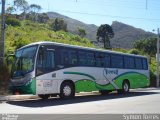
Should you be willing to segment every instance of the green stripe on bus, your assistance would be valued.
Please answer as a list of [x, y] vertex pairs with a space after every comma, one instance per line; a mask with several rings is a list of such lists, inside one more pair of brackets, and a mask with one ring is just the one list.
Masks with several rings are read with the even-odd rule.
[[143, 74], [134, 72], [135, 73], [131, 72], [132, 73], [128, 73], [121, 75], [115, 79], [114, 83], [115, 81], [115, 85], [116, 83], [121, 89], [122, 87], [123, 80], [127, 80], [125, 79], [129, 80], [130, 86], [130, 88], [134, 88], [132, 89], [136, 88], [149, 86], [150, 82], [148, 78], [148, 77]]
[[13, 89], [12, 86], [10, 89], [14, 91], [15, 90], [19, 90], [24, 94], [34, 94], [35, 96], [36, 92], [36, 79], [34, 78], [31, 80], [32, 81], [22, 86], [19, 86], [15, 87], [15, 85]]
[[72, 74], [79, 75], [86, 76], [90, 78], [95, 81], [96, 79], [92, 76], [88, 74], [79, 72], [64, 72], [64, 74]]
[[81, 80], [79, 80], [75, 82], [75, 88], [76, 92], [85, 92], [96, 91], [99, 89], [97, 89], [95, 84], [96, 84], [93, 80], [83, 79]]
[[[105, 85], [102, 85], [98, 84], [95, 82], [96, 79], [90, 75], [84, 73], [74, 72], [64, 72], [64, 74], [71, 74], [82, 75], [86, 76], [90, 78], [92, 78], [92, 80], [88, 79], [80, 80], [76, 81], [75, 84], [76, 92], [86, 91], [85, 92], [100, 90], [115, 90], [115, 89], [112, 84], [109, 83]], [[129, 79], [130, 84], [130, 88], [136, 88], [149, 86], [149, 79], [143, 74], [136, 72], [126, 72], [128, 73], [124, 73], [116, 77], [113, 82], [121, 89], [122, 89], [122, 85], [123, 81], [127, 79], [128, 81]], [[94, 81], [92, 81], [93, 79]]]

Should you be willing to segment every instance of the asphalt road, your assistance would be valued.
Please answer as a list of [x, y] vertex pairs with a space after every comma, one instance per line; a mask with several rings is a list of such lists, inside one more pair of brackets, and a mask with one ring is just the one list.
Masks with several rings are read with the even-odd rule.
[[76, 96], [76, 98], [68, 100], [62, 100], [59, 98], [51, 98], [47, 100], [38, 99], [34, 99], [17, 101], [11, 101], [0, 103], [0, 114], [7, 114], [5, 113], [14, 114], [129, 114], [133, 113], [138, 114], [160, 114], [160, 89], [145, 89], [141, 90], [135, 90], [131, 92], [128, 94], [123, 95], [115, 93], [112, 93], [108, 95], [102, 96], [98, 94], [87, 95], [85, 94], [82, 96]]

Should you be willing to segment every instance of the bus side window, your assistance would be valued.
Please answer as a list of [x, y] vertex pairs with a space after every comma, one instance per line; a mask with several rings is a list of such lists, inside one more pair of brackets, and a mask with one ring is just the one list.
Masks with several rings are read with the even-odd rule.
[[142, 59], [140, 58], [135, 58], [135, 61], [136, 69], [142, 69], [143, 68]]
[[54, 51], [50, 50], [44, 50], [46, 51], [41, 51], [38, 53], [37, 64], [37, 70], [36, 74], [39, 75], [49, 72], [51, 72], [55, 67], [55, 60]]
[[76, 51], [72, 50], [62, 49], [61, 52], [61, 63], [64, 65], [73, 65], [77, 64], [77, 56]]
[[95, 64], [95, 62], [94, 53], [90, 52], [83, 52], [79, 51], [78, 53], [79, 59], [79, 65], [86, 66], [94, 66]]
[[87, 66], [94, 66], [95, 64], [94, 53], [86, 53], [87, 55]]
[[85, 55], [88, 55], [84, 52], [80, 52], [79, 50], [78, 54], [79, 58], [79, 65], [86, 66], [87, 64], [87, 58], [86, 60], [87, 56]]
[[147, 59], [143, 58], [143, 69], [147, 70], [148, 68], [148, 66]]
[[134, 60], [134, 58], [129, 56], [125, 56], [124, 59], [124, 64], [125, 68], [132, 69], [136, 68], [135, 67]]
[[96, 53], [95, 55], [96, 59], [96, 67], [105, 67], [105, 55], [100, 53]]
[[69, 63], [69, 54], [67, 50], [66, 49], [62, 49], [61, 52], [61, 63], [64, 65]]
[[110, 55], [105, 55], [105, 67], [110, 67], [111, 66], [110, 63]]
[[123, 68], [124, 64], [123, 63], [124, 59], [123, 61], [123, 56], [117, 55], [111, 55], [111, 64], [113, 68]]
[[70, 60], [70, 64], [74, 65], [77, 64], [77, 55], [76, 51], [71, 50], [69, 53]]

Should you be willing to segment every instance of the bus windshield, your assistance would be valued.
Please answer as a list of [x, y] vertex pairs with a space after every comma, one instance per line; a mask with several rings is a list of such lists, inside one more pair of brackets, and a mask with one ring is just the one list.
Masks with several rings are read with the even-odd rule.
[[13, 65], [12, 72], [12, 76], [13, 78], [22, 77], [28, 73], [32, 71], [33, 71], [34, 68], [35, 54], [36, 56], [37, 46], [32, 46], [30, 47], [24, 48], [17, 51], [15, 57], [15, 61]]

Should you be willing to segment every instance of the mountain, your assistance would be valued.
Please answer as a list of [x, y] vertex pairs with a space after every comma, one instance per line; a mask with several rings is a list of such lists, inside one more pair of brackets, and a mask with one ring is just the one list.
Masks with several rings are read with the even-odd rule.
[[[134, 27], [117, 21], [114, 21], [111, 26], [112, 26], [114, 33], [115, 33], [114, 38], [111, 39], [111, 46], [114, 48], [122, 48], [129, 49], [133, 48], [133, 44], [136, 40], [151, 37], [156, 35], [150, 32], [147, 32], [141, 29], [137, 28]], [[86, 33], [87, 33], [86, 38], [87, 38], [91, 41], [96, 41], [96, 33], [98, 28], [99, 27], [93, 24], [86, 24], [82, 22], [72, 18], [62, 15], [58, 13], [53, 12], [49, 12], [47, 13], [50, 19], [61, 18], [63, 18], [67, 23], [67, 25], [68, 31], [74, 34], [77, 34], [77, 27], [81, 27], [81, 28], [85, 29]], [[102, 46], [102, 44], [95, 44], [98, 45]]]
[[115, 35], [113, 39], [111, 39], [111, 44], [113, 47], [128, 48], [128, 49], [133, 48], [133, 44], [135, 41], [136, 40], [142, 39], [144, 38], [148, 38], [156, 35], [150, 32], [147, 32], [141, 29], [137, 28], [134, 27], [117, 21], [114, 21], [111, 26], [112, 26], [113, 32], [114, 30]]
[[86, 24], [82, 22], [68, 17], [54, 12], [49, 12], [47, 13], [50, 19], [61, 18], [63, 18], [67, 23], [67, 27], [68, 31], [74, 34], [78, 34], [77, 27], [81, 27], [81, 28], [85, 29], [85, 30], [87, 34], [86, 33], [86, 38], [87, 38], [92, 41], [96, 41], [96, 35], [97, 29], [98, 27], [96, 25], [92, 24]]

